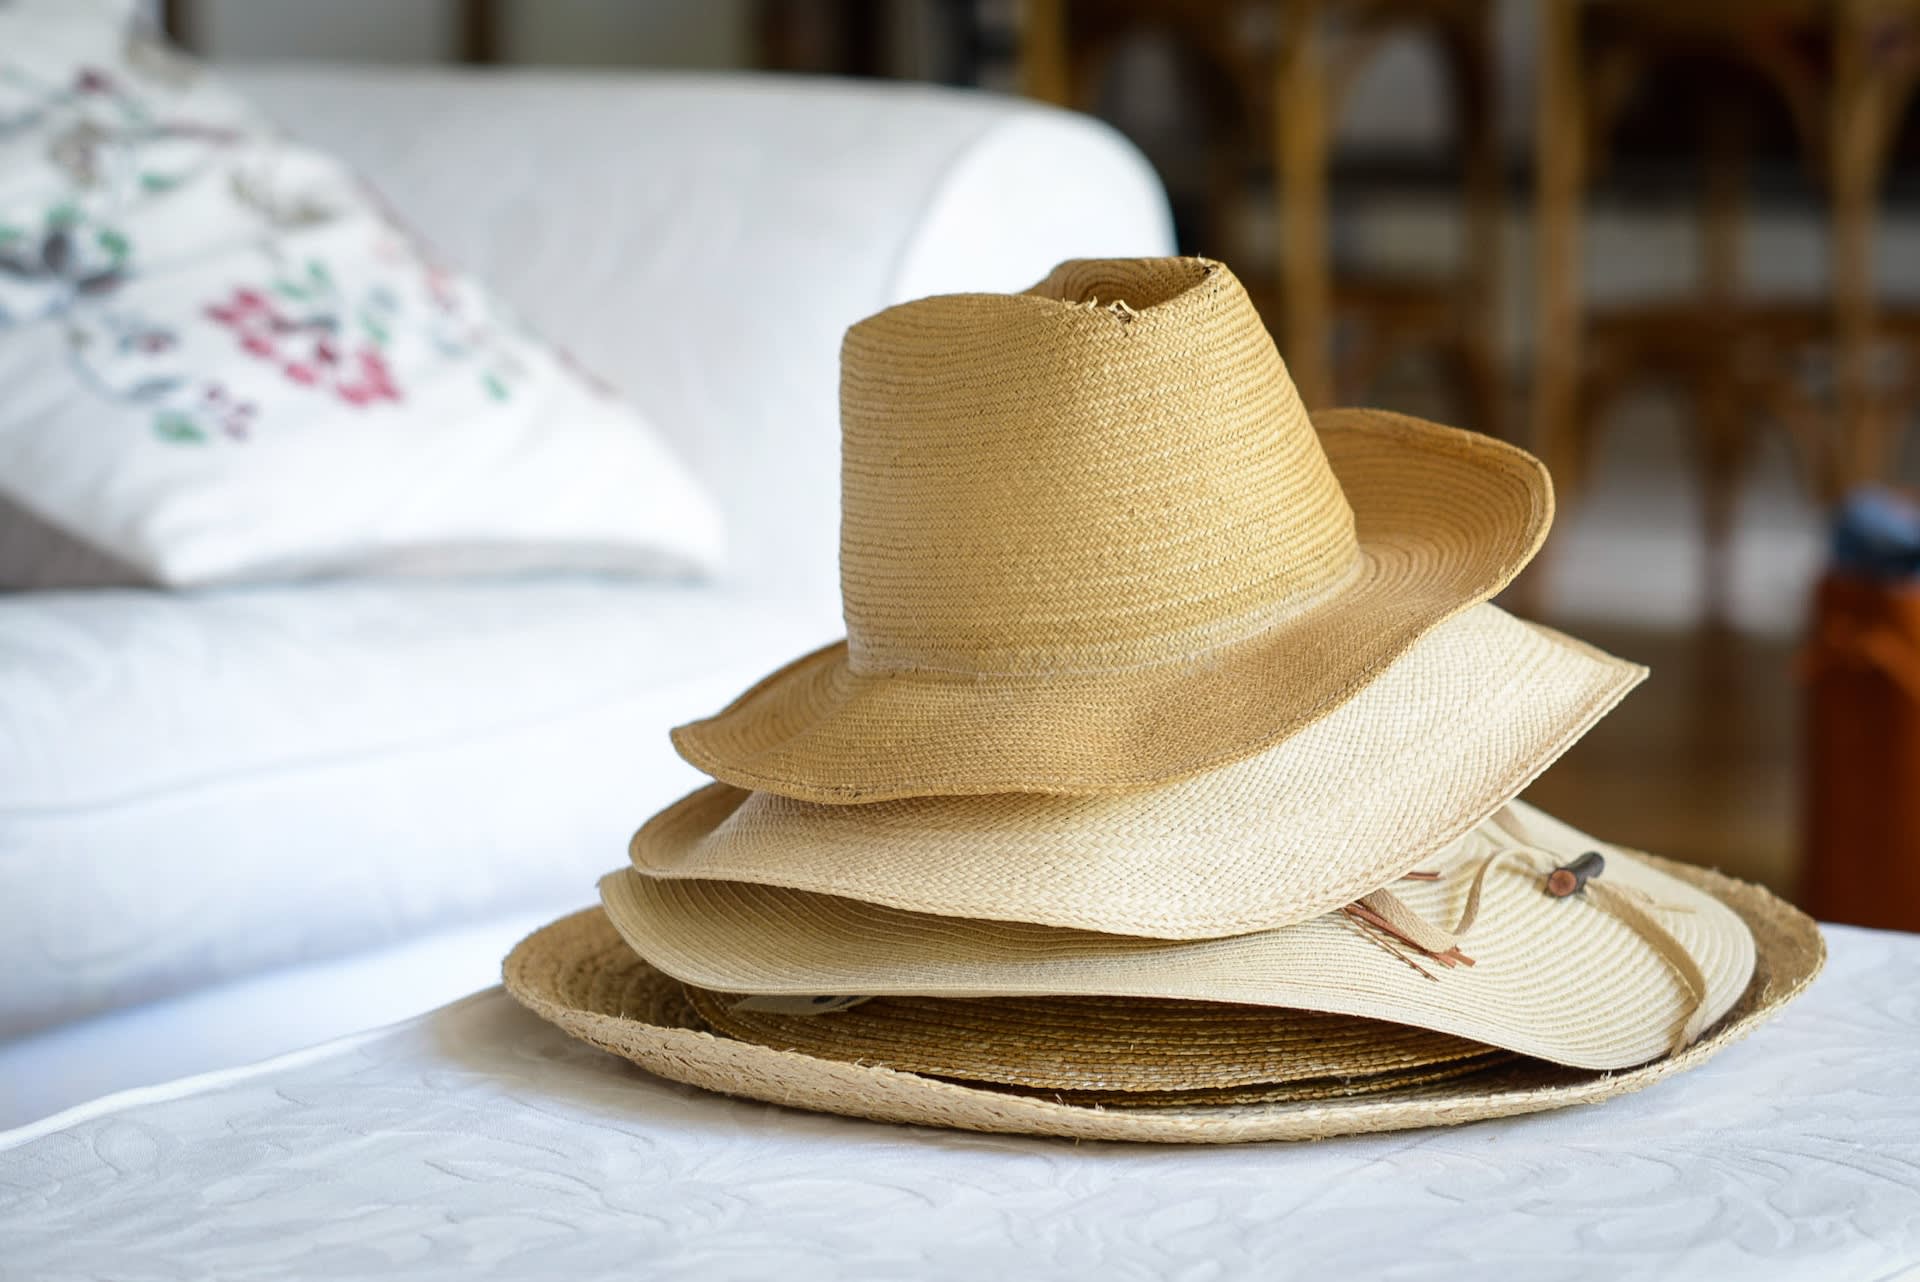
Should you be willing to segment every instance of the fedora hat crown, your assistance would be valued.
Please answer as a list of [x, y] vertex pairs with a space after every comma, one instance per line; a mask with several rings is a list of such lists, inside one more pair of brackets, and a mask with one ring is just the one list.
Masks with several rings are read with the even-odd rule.
[[850, 665], [855, 672], [938, 671], [1015, 676], [1107, 671], [1184, 660], [1250, 636], [1340, 585], [1359, 560], [1355, 519], [1281, 359], [1241, 284], [1218, 262], [1180, 258], [1066, 262], [1024, 295], [949, 295], [896, 306], [852, 327], [842, 354], [843, 478], [842, 579]]

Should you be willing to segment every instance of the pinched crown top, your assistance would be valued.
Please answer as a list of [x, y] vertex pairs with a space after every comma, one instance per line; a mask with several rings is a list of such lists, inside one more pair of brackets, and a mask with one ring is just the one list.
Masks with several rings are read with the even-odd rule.
[[1337, 587], [1359, 562], [1353, 515], [1274, 345], [1238, 280], [1223, 265], [1198, 258], [1068, 261], [1023, 295], [948, 295], [896, 306], [852, 327], [842, 360], [843, 475], [842, 578], [851, 668], [860, 673], [907, 671], [1026, 675], [1100, 672], [1190, 659], [1259, 632]]

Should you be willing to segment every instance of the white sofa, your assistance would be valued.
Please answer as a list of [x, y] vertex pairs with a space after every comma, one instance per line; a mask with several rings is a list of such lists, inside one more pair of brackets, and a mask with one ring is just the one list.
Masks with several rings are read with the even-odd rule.
[[499, 956], [523, 928], [590, 897], [596, 873], [619, 864], [630, 828], [697, 779], [670, 751], [668, 727], [715, 708], [768, 668], [837, 634], [837, 350], [847, 324], [890, 303], [939, 291], [1022, 288], [1064, 256], [1168, 253], [1171, 229], [1159, 183], [1134, 149], [1099, 123], [1010, 100], [929, 88], [784, 79], [261, 67], [229, 69], [230, 78], [296, 134], [347, 157], [429, 244], [494, 283], [533, 324], [650, 413], [724, 505], [735, 566], [724, 581], [696, 587], [575, 578], [432, 584], [334, 583], [197, 594], [114, 591], [0, 597], [0, 971], [0, 1128], [103, 1091], [257, 1057], [412, 1013], [493, 981]]

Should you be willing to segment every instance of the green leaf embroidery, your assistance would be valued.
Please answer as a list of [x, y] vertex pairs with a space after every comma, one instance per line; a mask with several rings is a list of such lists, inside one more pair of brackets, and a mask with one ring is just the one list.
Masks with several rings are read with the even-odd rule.
[[388, 329], [379, 321], [369, 309], [363, 308], [357, 313], [362, 326], [378, 346], [384, 347], [388, 344], [390, 336]]
[[309, 260], [307, 265], [309, 278], [316, 284], [323, 286], [331, 286], [332, 279], [328, 270], [320, 260]]
[[82, 212], [73, 201], [63, 201], [49, 209], [46, 218], [47, 225], [53, 229], [65, 229], [76, 225], [83, 220]]
[[278, 279], [272, 282], [271, 288], [277, 293], [285, 297], [297, 300], [306, 300], [309, 296], [308, 291], [290, 281]]
[[482, 384], [489, 395], [495, 402], [502, 402], [508, 399], [509, 389], [502, 379], [492, 371], [487, 371], [482, 374]]
[[207, 440], [206, 435], [187, 414], [168, 409], [155, 416], [153, 427], [156, 435], [162, 440], [175, 444], [202, 444]]
[[96, 240], [100, 247], [112, 256], [116, 264], [124, 263], [130, 252], [130, 242], [124, 234], [114, 229], [102, 229], [96, 233]]
[[171, 176], [155, 172], [144, 172], [139, 177], [139, 182], [143, 190], [150, 193], [163, 193], [178, 185], [178, 180]]

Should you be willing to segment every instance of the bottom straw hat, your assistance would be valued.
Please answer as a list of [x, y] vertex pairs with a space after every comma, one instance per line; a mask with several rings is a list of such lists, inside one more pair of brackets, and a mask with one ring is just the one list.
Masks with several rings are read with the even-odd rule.
[[1492, 1066], [1511, 1062], [1515, 1057], [1502, 1052], [1489, 1052], [1472, 1059], [1420, 1069], [1356, 1078], [1325, 1078], [1283, 1083], [1256, 1083], [1235, 1087], [1141, 1092], [1061, 1091], [1034, 1088], [1002, 1087], [998, 1089], [1088, 1108], [1187, 1110], [1343, 1100], [1389, 1095], [1402, 1099], [1441, 1088], [1464, 1077], [1488, 1072]]
[[1504, 1052], [1490, 1051], [1470, 1059], [1423, 1068], [1352, 1078], [1331, 1077], [1280, 1083], [1254, 1083], [1233, 1087], [1137, 1092], [1061, 1090], [1002, 1086], [996, 1089], [1083, 1107], [1135, 1110], [1240, 1107], [1263, 1104], [1300, 1103], [1389, 1095], [1404, 1099], [1516, 1059]]
[[1824, 944], [1812, 920], [1763, 889], [1702, 869], [1642, 856], [1648, 865], [1712, 897], [1736, 914], [1750, 931], [1755, 945], [1752, 979], [1728, 1012], [1687, 1049], [1626, 1072], [1591, 1072], [1520, 1058], [1468, 1075], [1371, 1097], [1248, 1102], [1250, 1096], [1187, 1106], [1125, 1108], [1039, 1096], [787, 1051], [707, 1032], [680, 984], [636, 956], [601, 910], [588, 910], [553, 923], [524, 940], [505, 961], [505, 983], [518, 1000], [571, 1035], [632, 1061], [656, 1075], [733, 1096], [876, 1120], [983, 1131], [1093, 1139], [1179, 1143], [1217, 1143], [1305, 1139], [1453, 1124], [1595, 1102], [1648, 1086], [1702, 1062], [1747, 1035], [1802, 991], [1824, 964]]
[[932, 998], [881, 998], [829, 1017], [758, 1009], [755, 999], [682, 986], [687, 1003], [709, 1031], [778, 1049], [1019, 1091], [1076, 1103], [1147, 1107], [1312, 1100], [1407, 1091], [1482, 1070], [1515, 1058], [1506, 1052], [1427, 1030], [1341, 1016], [1212, 1003], [1096, 998], [961, 1000]]
[[704, 1023], [714, 1032], [787, 1050], [964, 1080], [1056, 1090], [1134, 1092], [1227, 1088], [1263, 1084], [1381, 1080], [1486, 1058], [1492, 1050], [1482, 1044], [1423, 1029], [1346, 1016], [1229, 1004], [1122, 998], [1013, 998], [1001, 999], [883, 998], [831, 1015], [787, 1014], [754, 1009], [753, 1000], [686, 986], [686, 998]]

